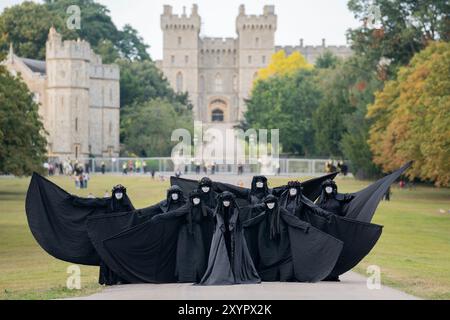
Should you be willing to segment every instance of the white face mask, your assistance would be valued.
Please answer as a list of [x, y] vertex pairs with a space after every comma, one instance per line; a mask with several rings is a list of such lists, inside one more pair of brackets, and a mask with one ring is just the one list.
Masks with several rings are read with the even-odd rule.
[[201, 188], [204, 193], [208, 193], [210, 191], [210, 187], [204, 186], [206, 187], [203, 187]]
[[179, 199], [179, 197], [177, 193], [172, 193], [171, 196], [172, 200], [176, 200], [175, 201]]
[[115, 193], [115, 197], [117, 200], [121, 200], [123, 197], [123, 193], [121, 192], [117, 192]]
[[290, 191], [289, 190], [291, 196], [296, 196], [297, 194], [297, 189], [295, 188], [291, 188]]
[[325, 189], [326, 193], [331, 194], [333, 192], [333, 188], [331, 187], [326, 187]]
[[265, 204], [267, 205], [268, 209], [272, 210], [275, 206], [275, 203], [271, 203], [273, 202]]
[[192, 200], [194, 205], [198, 205], [200, 202], [200, 198], [193, 198], [193, 200]]
[[263, 188], [264, 187], [264, 183], [262, 182], [257, 182], [256, 185], [257, 188]]
[[226, 207], [229, 207], [230, 205], [230, 201], [223, 201], [223, 205]]

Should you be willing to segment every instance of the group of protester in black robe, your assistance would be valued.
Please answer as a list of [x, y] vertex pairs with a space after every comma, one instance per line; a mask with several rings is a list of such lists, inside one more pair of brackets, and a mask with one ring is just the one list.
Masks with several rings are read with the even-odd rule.
[[356, 193], [341, 194], [334, 180], [336, 173], [302, 182], [296, 181], [271, 189], [265, 176], [254, 176], [249, 189], [210, 180], [207, 176], [198, 181], [173, 177], [165, 199], [159, 203], [143, 209], [134, 209], [124, 187], [120, 185], [113, 188], [111, 198], [87, 199], [71, 195], [38, 174], [34, 174], [27, 194], [26, 209], [30, 229], [38, 242], [48, 253], [59, 259], [74, 263], [100, 266], [99, 284], [111, 285], [130, 283], [195, 283], [201, 285], [220, 285], [258, 283], [262, 281], [296, 281], [301, 282], [338, 281], [340, 275], [350, 270], [368, 254], [381, 235], [382, 226], [370, 223], [377, 207], [388, 187], [411, 165], [407, 165]]

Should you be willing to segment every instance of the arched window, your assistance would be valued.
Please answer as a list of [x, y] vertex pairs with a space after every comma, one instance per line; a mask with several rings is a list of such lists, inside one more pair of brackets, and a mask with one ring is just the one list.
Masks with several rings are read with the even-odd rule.
[[75, 131], [78, 132], [78, 118], [75, 118]]
[[183, 74], [180, 72], [178, 72], [176, 78], [176, 88], [177, 92], [182, 92], [183, 90]]
[[215, 91], [217, 92], [221, 92], [222, 90], [222, 78], [220, 74], [218, 74], [220, 73], [216, 74], [215, 81]]
[[219, 109], [216, 109], [212, 111], [212, 122], [223, 122], [224, 120], [224, 115], [223, 111]]

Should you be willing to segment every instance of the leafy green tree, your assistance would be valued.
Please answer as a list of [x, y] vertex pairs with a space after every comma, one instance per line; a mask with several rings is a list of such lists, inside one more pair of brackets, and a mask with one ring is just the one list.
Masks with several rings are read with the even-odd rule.
[[335, 68], [338, 64], [340, 60], [337, 56], [332, 53], [331, 51], [327, 50], [317, 58], [315, 63], [315, 67], [319, 69], [326, 69]]
[[318, 106], [320, 101], [320, 92], [314, 80], [314, 72], [303, 69], [291, 75], [279, 76], [272, 76], [265, 80], [261, 80], [257, 81], [251, 93], [251, 97], [247, 102], [247, 110], [245, 113], [245, 119], [244, 128], [250, 127], [256, 129], [280, 129], [280, 144], [282, 145], [283, 151], [304, 156], [313, 156], [315, 151], [314, 140], [314, 133], [312, 123], [312, 115], [314, 111]]
[[65, 27], [65, 20], [60, 16], [54, 15], [46, 6], [32, 2], [27, 1], [20, 4], [5, 9], [0, 16], [0, 50], [4, 53], [8, 52], [9, 44], [13, 43], [15, 53], [19, 56], [43, 60], [45, 59], [45, 45], [47, 40], [49, 29], [53, 25], [60, 30], [65, 38], [75, 38], [76, 34]]
[[124, 142], [126, 150], [139, 156], [170, 156], [172, 148], [178, 142], [171, 142], [170, 140], [173, 130], [183, 128], [192, 131], [193, 124], [191, 111], [180, 105], [163, 99], [153, 99], [145, 102], [134, 104], [127, 109], [121, 119]]
[[0, 66], [0, 174], [13, 174], [18, 176], [29, 175], [34, 171], [43, 172], [43, 164], [46, 158], [46, 140], [43, 134], [45, 134], [43, 125], [38, 114], [38, 105], [33, 101], [33, 97], [21, 79], [13, 76], [2, 66]]
[[354, 52], [359, 55], [363, 55], [369, 60], [376, 63], [384, 60], [390, 63], [386, 68], [387, 76], [395, 76], [397, 67], [408, 63], [414, 54], [423, 49], [429, 41], [440, 39], [447, 41], [450, 39], [450, 25], [449, 21], [450, 3], [447, 1], [425, 0], [349, 0], [348, 7], [354, 14], [355, 18], [361, 20], [361, 27], [349, 31], [348, 35], [351, 41]]
[[121, 60], [117, 62], [120, 67], [121, 71], [120, 88], [121, 86], [121, 105], [125, 107], [138, 103], [142, 103], [157, 98], [165, 98], [172, 102], [178, 102], [188, 107], [192, 107], [189, 102], [187, 93], [175, 93], [168, 82], [164, 77], [161, 71], [156, 66], [154, 62], [146, 60], [144, 61], [135, 61]]

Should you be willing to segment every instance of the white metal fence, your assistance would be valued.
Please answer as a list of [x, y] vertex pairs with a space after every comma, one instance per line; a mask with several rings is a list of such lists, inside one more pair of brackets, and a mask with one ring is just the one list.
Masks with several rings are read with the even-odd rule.
[[[194, 163], [181, 166], [176, 166], [170, 157], [164, 158], [159, 158], [92, 158], [79, 161], [90, 173], [122, 173], [126, 170], [126, 173], [143, 174], [150, 174], [153, 172], [160, 174], [172, 174], [179, 169], [182, 174], [208, 174], [212, 173], [221, 174], [238, 174], [239, 172], [243, 174], [258, 174], [262, 172], [262, 166], [259, 164], [243, 164], [240, 171], [238, 165], [218, 164], [214, 168], [210, 165], [196, 164]], [[279, 168], [275, 170], [275, 174], [284, 175], [318, 175], [326, 172], [325, 166], [328, 159], [304, 159], [282, 158], [279, 161]], [[335, 160], [334, 164], [337, 164]]]

